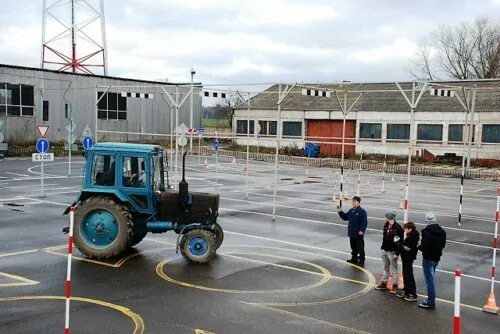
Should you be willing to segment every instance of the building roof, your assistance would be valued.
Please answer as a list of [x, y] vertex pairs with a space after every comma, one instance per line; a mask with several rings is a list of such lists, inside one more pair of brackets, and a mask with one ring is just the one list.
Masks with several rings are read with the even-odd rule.
[[[343, 105], [345, 92], [347, 92], [347, 109], [351, 106], [361, 93], [362, 94], [351, 111], [401, 112], [410, 111], [410, 107], [395, 83], [349, 83], [347, 84], [323, 84], [319, 85], [309, 84], [298, 84], [284, 100], [281, 104], [281, 110], [316, 111], [341, 111], [339, 100]], [[475, 84], [478, 88], [476, 98], [475, 111], [488, 112], [500, 111], [500, 79], [495, 80], [453, 81], [430, 82], [433, 88], [452, 88], [465, 103], [462, 87], [472, 88]], [[416, 109], [417, 112], [463, 112], [464, 109], [456, 97], [443, 97], [430, 95], [430, 91], [425, 91]], [[277, 105], [279, 85], [274, 85], [251, 99], [250, 104], [252, 109], [269, 110], [277, 110]], [[330, 97], [322, 97], [302, 95], [302, 88], [313, 89], [326, 89], [331, 91]], [[412, 82], [405, 82], [400, 85], [411, 101]], [[246, 109], [246, 106], [240, 105], [235, 109]], [[282, 93], [285, 87], [281, 85]], [[338, 101], [334, 90], [338, 95]]]
[[[129, 78], [125, 78], [112, 76], [97, 75], [93, 75], [81, 73], [74, 73], [55, 70], [30, 67], [20, 66], [16, 65], [0, 64], [0, 68], [6, 68], [24, 70], [28, 70], [48, 73], [52, 73], [66, 75], [88, 77], [94, 77], [99, 78], [116, 80], [129, 81], [137, 83], [146, 83], [164, 85], [190, 85], [190, 83], [180, 83], [168, 82], [145, 80]], [[201, 85], [201, 83], [192, 83], [195, 85]]]

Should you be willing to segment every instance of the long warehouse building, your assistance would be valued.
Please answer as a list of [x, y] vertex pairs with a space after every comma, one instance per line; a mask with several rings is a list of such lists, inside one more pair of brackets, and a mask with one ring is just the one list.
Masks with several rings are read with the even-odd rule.
[[[68, 73], [51, 70], [0, 64], [0, 133], [6, 143], [35, 141], [38, 136], [36, 126], [42, 124], [50, 126], [46, 138], [51, 141], [65, 141], [69, 138], [67, 128], [72, 118], [76, 128], [74, 132], [77, 144], [79, 142], [83, 131], [88, 123], [95, 134], [97, 126], [99, 140], [127, 141], [148, 140], [147, 136], [138, 136], [125, 133], [136, 133], [171, 134], [171, 126], [175, 127], [175, 108], [168, 96], [181, 101], [190, 90], [190, 83], [174, 83], [131, 79], [107, 76]], [[193, 96], [193, 127], [201, 126], [202, 101], [199, 94], [200, 84], [196, 83], [195, 92]], [[190, 127], [191, 109], [190, 100], [188, 97], [178, 110], [179, 118], [178, 122]], [[158, 140], [159, 136], [149, 136], [150, 139]]]

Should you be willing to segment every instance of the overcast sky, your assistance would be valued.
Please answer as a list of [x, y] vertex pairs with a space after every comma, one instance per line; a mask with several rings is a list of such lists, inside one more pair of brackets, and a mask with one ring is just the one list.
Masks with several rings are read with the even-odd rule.
[[[315, 82], [360, 81], [389, 81], [410, 79], [409, 65], [419, 40], [441, 25], [455, 24], [484, 16], [497, 21], [500, 17], [500, 0], [422, 0], [418, 1], [396, 0], [251, 0], [247, 1], [231, 0], [105, 0], [105, 6], [109, 70], [109, 75], [147, 79], [167, 78], [171, 81], [189, 81], [189, 72], [192, 64], [197, 72], [194, 80], [209, 83]], [[38, 67], [40, 62], [42, 15], [42, 0], [3, 1], [0, 13], [0, 63]], [[56, 0], [45, 0], [50, 4]]]

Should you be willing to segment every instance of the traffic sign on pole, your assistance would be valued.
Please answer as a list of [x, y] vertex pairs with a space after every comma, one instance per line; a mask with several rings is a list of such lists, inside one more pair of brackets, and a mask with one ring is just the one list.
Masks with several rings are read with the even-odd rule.
[[84, 137], [82, 141], [83, 148], [86, 150], [88, 150], [94, 146], [94, 139], [91, 137]]
[[214, 150], [217, 151], [218, 151], [218, 148], [219, 144], [218, 140], [215, 140], [214, 143]]
[[47, 132], [48, 132], [49, 126], [47, 125], [38, 125], [37, 128], [37, 130], [42, 138], [44, 138]]
[[37, 140], [36, 145], [36, 150], [40, 153], [47, 153], [49, 149], [49, 144], [48, 140], [44, 138], [41, 138]]
[[196, 132], [199, 133], [204, 133], [205, 132], [205, 128], [201, 127], [200, 128], [196, 128]]
[[183, 123], [181, 123], [176, 129], [176, 133], [179, 135], [184, 135], [188, 133], [188, 129], [186, 125]]
[[90, 126], [90, 124], [87, 124], [82, 133], [82, 138], [89, 137], [95, 138], [94, 137], [94, 135]]

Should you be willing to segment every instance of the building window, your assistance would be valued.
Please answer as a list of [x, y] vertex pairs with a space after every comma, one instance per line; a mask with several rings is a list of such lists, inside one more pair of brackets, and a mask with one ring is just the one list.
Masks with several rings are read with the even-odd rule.
[[115, 164], [114, 157], [109, 155], [95, 155], [93, 159], [92, 170], [92, 184], [102, 186], [114, 186], [115, 182]]
[[485, 143], [500, 143], [500, 124], [484, 124], [482, 128], [482, 142]]
[[408, 141], [410, 137], [410, 125], [408, 124], [387, 124], [387, 140], [392, 141]]
[[249, 122], [250, 126], [249, 133], [247, 129], [248, 121], [246, 120], [237, 120], [237, 134], [247, 134], [247, 132], [251, 135], [255, 134], [254, 133], [254, 124], [255, 124], [254, 120], [250, 120]]
[[[465, 131], [467, 129], [464, 124], [450, 124], [448, 128], [448, 142], [451, 143], [462, 143], [464, 139], [464, 133], [467, 134]], [[475, 132], [475, 125], [473, 126], [472, 135], [472, 142], [474, 142]]]
[[43, 103], [42, 120], [42, 121], [46, 122], [49, 121], [49, 101], [44, 100]]
[[298, 137], [302, 137], [302, 122], [290, 121], [284, 121], [283, 124], [283, 136]]
[[127, 102], [126, 98], [117, 93], [107, 92], [105, 95], [104, 92], [98, 92], [98, 118], [106, 120], [127, 120]]
[[382, 125], [381, 123], [360, 123], [360, 139], [368, 139], [379, 140], [381, 139]]
[[260, 135], [265, 136], [276, 136], [277, 126], [276, 127], [277, 121], [261, 121], [263, 120], [259, 121], [259, 124], [261, 127]]
[[0, 83], [0, 116], [34, 116], [34, 87], [29, 85], [10, 84]]
[[419, 124], [417, 130], [417, 140], [424, 141], [441, 142], [442, 140], [443, 125], [441, 124]]
[[66, 102], [65, 104], [64, 115], [66, 116], [64, 116], [67, 120], [69, 117], [69, 106]]

